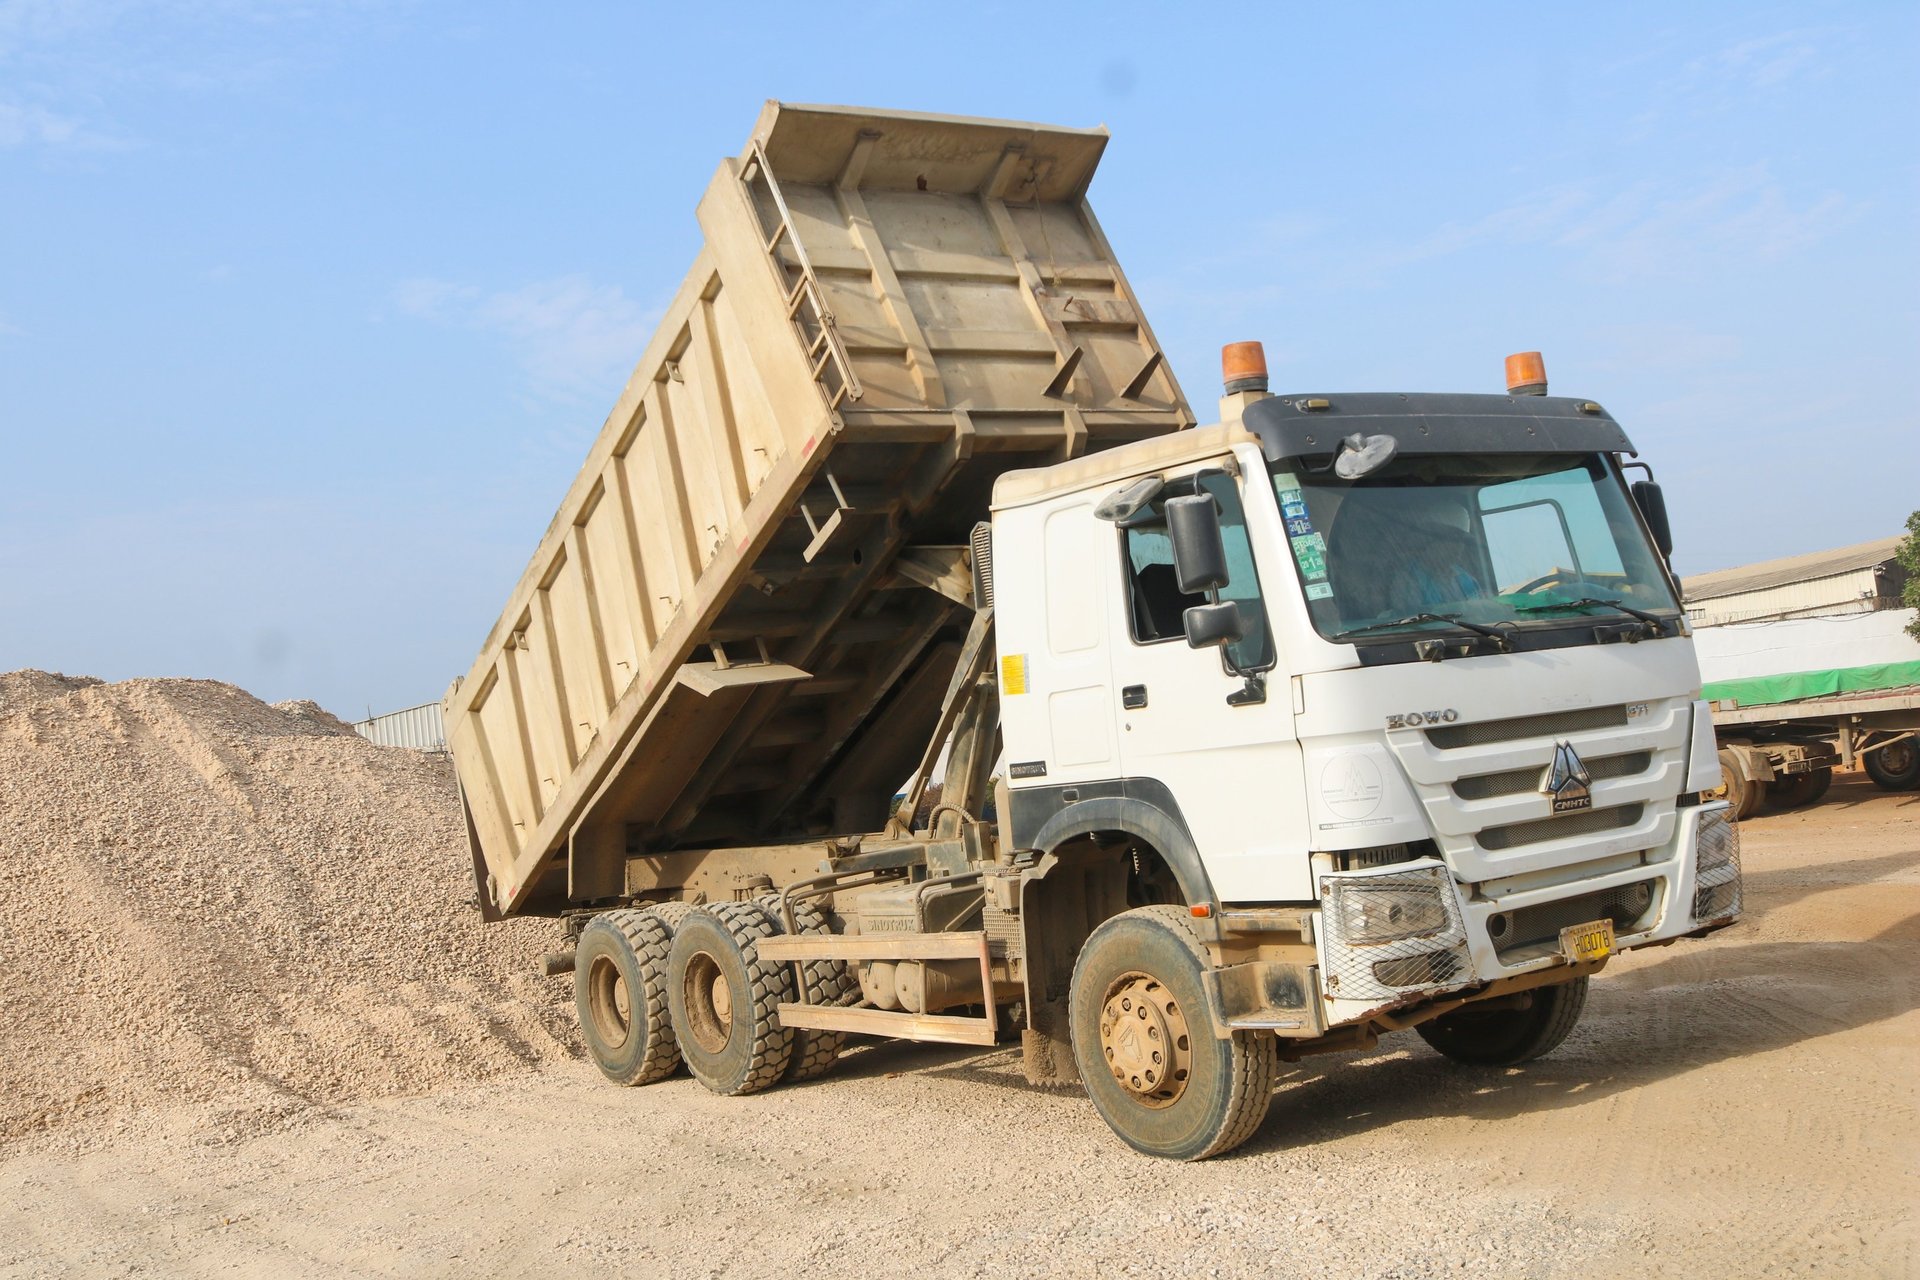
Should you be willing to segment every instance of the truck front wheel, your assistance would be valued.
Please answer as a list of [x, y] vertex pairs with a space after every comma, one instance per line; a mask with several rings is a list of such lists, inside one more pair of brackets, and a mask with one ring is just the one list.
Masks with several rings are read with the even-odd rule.
[[1567, 983], [1532, 990], [1523, 1006], [1477, 1010], [1471, 1004], [1416, 1027], [1418, 1034], [1434, 1049], [1455, 1061], [1478, 1066], [1515, 1066], [1544, 1055], [1562, 1043], [1580, 1017], [1587, 996], [1588, 978], [1583, 976]]
[[1184, 908], [1161, 905], [1136, 909], [1112, 918], [1095, 930], [1079, 953], [1070, 988], [1070, 1018], [1076, 1063], [1097, 1111], [1119, 1137], [1144, 1154], [1196, 1161], [1231, 1150], [1251, 1136], [1265, 1118], [1277, 1070], [1277, 1043], [1269, 1033], [1236, 1032], [1226, 1039], [1215, 1036], [1201, 980], [1210, 960]]
[[1872, 781], [1882, 789], [1894, 791], [1905, 791], [1920, 788], [1920, 750], [1916, 750], [1916, 738], [1908, 738], [1879, 748], [1864, 755], [1863, 764]]

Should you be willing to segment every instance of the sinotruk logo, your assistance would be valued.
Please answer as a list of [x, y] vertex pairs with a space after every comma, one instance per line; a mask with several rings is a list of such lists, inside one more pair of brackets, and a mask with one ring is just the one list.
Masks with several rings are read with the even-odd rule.
[[1590, 808], [1592, 800], [1590, 788], [1591, 780], [1579, 756], [1570, 743], [1564, 740], [1556, 743], [1552, 761], [1542, 776], [1539, 790], [1550, 798], [1552, 811], [1560, 813]]

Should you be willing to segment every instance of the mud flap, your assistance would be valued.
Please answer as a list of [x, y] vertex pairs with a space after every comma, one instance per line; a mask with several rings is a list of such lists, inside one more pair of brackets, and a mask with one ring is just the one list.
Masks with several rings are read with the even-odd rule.
[[1030, 1085], [1046, 1087], [1063, 1087], [1078, 1084], [1081, 1078], [1072, 1050], [1070, 1039], [1063, 1026], [1058, 1036], [1030, 1028], [1022, 1030], [1021, 1037], [1023, 1074]]

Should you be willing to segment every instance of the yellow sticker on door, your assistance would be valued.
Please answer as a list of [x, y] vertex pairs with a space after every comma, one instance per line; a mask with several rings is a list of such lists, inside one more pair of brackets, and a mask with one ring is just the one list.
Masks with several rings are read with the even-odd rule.
[[1023, 654], [1004, 655], [1000, 660], [1001, 672], [1001, 691], [1002, 697], [1028, 693], [1027, 672], [1027, 656]]

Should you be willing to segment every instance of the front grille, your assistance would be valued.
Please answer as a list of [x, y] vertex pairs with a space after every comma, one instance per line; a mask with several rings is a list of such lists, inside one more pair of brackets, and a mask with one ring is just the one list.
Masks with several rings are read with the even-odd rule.
[[1589, 835], [1630, 827], [1639, 821], [1644, 807], [1640, 802], [1611, 808], [1588, 810], [1531, 821], [1487, 828], [1478, 833], [1476, 839], [1483, 849], [1497, 851], [1574, 836]]
[[[1463, 800], [1479, 800], [1524, 793], [1538, 790], [1545, 766], [1529, 767], [1458, 779], [1452, 786], [1454, 793]], [[1637, 775], [1646, 771], [1652, 760], [1651, 751], [1638, 751], [1616, 756], [1586, 759], [1584, 763], [1590, 779], [1596, 781]]]
[[1593, 729], [1624, 727], [1627, 722], [1625, 705], [1613, 705], [1502, 720], [1442, 726], [1426, 730], [1428, 740], [1437, 748], [1448, 750], [1537, 737], [1558, 737]]
[[1560, 931], [1569, 926], [1605, 919], [1613, 922], [1617, 933], [1631, 933], [1652, 915], [1659, 896], [1660, 878], [1649, 879], [1490, 916], [1487, 927], [1497, 955], [1504, 961], [1514, 958], [1514, 953], [1549, 944], [1548, 950], [1557, 950]]

